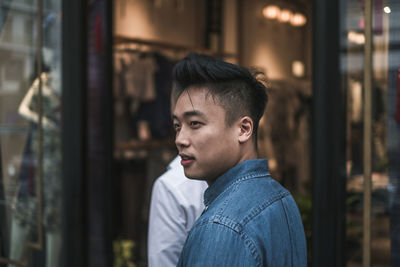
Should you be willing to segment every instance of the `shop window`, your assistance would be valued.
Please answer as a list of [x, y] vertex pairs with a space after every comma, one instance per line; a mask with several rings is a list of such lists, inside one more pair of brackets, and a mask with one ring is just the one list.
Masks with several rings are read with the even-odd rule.
[[[346, 83], [347, 97], [347, 206], [346, 230], [347, 236], [346, 246], [347, 266], [367, 266], [369, 261], [373, 266], [397, 266], [399, 261], [395, 253], [399, 235], [396, 231], [399, 227], [396, 203], [398, 198], [398, 176], [396, 171], [398, 164], [399, 143], [392, 138], [398, 138], [398, 129], [395, 115], [396, 99], [397, 66], [394, 60], [398, 52], [391, 45], [395, 37], [395, 24], [393, 18], [398, 10], [392, 1], [373, 1], [371, 15], [372, 23], [371, 27], [372, 39], [368, 40], [364, 34], [366, 25], [365, 9], [368, 2], [354, 1], [349, 1], [345, 4], [347, 12], [342, 14], [346, 27], [346, 33], [341, 35], [346, 39], [342, 40], [345, 45], [342, 59], [346, 62], [342, 69], [343, 74], [347, 77]], [[366, 42], [372, 42], [372, 87], [366, 89], [365, 78], [368, 73], [364, 70]], [[366, 137], [364, 128], [368, 120], [371, 121], [371, 138], [370, 142], [371, 150], [371, 161], [366, 163], [365, 156], [368, 150], [364, 141]], [[372, 97], [369, 118], [364, 115], [368, 106], [365, 98], [366, 90], [369, 90]], [[369, 197], [364, 185], [371, 179], [371, 192]], [[367, 199], [371, 199], [370, 205], [366, 207], [363, 203]], [[371, 175], [368, 179], [365, 170], [371, 168]], [[370, 221], [370, 229], [365, 226]], [[365, 239], [370, 233], [371, 239]], [[366, 213], [371, 216], [362, 217]], [[386, 12], [390, 9], [395, 13]]]
[[[0, 263], [7, 263], [11, 266], [58, 266], [61, 248], [61, 225], [62, 221], [61, 204], [61, 108], [60, 39], [60, 0], [47, 1], [39, 8], [40, 1], [27, 1], [3, 1], [0, 7], [1, 20], [0, 29], [0, 73], [1, 77], [0, 102]], [[38, 38], [43, 38], [39, 46]], [[40, 20], [42, 25], [37, 26]]]

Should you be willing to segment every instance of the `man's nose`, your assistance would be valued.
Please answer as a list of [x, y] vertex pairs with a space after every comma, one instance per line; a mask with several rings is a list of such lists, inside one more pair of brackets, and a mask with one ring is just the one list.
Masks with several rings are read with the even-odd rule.
[[179, 132], [177, 132], [175, 139], [175, 143], [178, 149], [189, 146], [190, 142], [189, 143], [189, 138], [188, 131], [185, 130], [183, 126]]

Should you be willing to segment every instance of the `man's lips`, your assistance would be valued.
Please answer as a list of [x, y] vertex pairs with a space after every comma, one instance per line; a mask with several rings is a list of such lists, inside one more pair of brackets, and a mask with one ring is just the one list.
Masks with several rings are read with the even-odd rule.
[[181, 157], [181, 165], [185, 167], [189, 165], [193, 162], [194, 162], [194, 157], [189, 156], [185, 155], [180, 155]]

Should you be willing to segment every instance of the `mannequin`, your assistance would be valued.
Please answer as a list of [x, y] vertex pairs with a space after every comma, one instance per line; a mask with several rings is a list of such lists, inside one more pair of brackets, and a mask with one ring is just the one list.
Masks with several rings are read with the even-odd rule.
[[[43, 226], [45, 237], [45, 241], [46, 267], [59, 266], [59, 255], [61, 246], [61, 170], [60, 107], [60, 91], [58, 75], [54, 68], [52, 72], [43, 72], [40, 76], [42, 83], [42, 132], [43, 136], [42, 143], [42, 152], [43, 158], [42, 162], [43, 222]], [[13, 213], [11, 225], [10, 250], [9, 258], [18, 261], [24, 260], [24, 244], [32, 239], [33, 232], [37, 227], [36, 217], [37, 215], [37, 197], [36, 193], [37, 183], [38, 126], [39, 116], [37, 112], [39, 92], [39, 78], [36, 78], [27, 92], [20, 104], [18, 111], [20, 115], [31, 123], [31, 128], [29, 132], [28, 139], [23, 157], [23, 164], [21, 168], [19, 191], [16, 207]], [[52, 63], [52, 54], [50, 49], [43, 49], [44, 63]], [[14, 265], [9, 265], [9, 267], [14, 267]]]
[[[36, 78], [33, 83], [31, 87], [29, 88], [27, 93], [24, 97], [19, 107], [18, 113], [26, 119], [33, 122], [37, 123], [39, 120], [39, 115], [33, 110], [31, 110], [30, 105], [34, 96], [38, 94], [39, 86], [39, 80], [40, 79]], [[49, 78], [52, 74], [44, 72], [41, 75], [42, 84], [46, 86], [42, 86], [42, 91], [43, 97], [48, 97], [52, 101], [59, 102], [58, 97], [47, 85]], [[56, 124], [43, 115], [42, 122], [44, 129], [56, 129]]]

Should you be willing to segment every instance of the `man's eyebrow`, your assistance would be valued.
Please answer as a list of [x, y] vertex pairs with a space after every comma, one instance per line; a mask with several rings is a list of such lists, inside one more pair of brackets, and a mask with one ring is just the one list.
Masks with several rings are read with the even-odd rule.
[[[195, 116], [202, 116], [206, 115], [202, 112], [197, 110], [194, 110], [190, 111], [184, 112], [183, 117], [185, 118]], [[172, 118], [175, 119], [179, 120], [177, 116], [176, 115], [172, 115]]]

